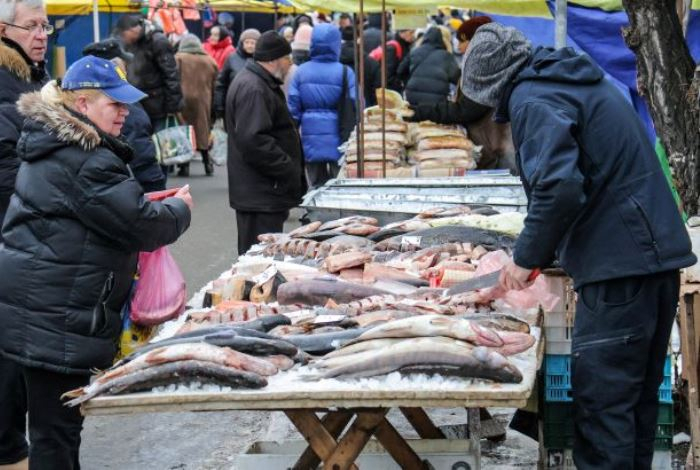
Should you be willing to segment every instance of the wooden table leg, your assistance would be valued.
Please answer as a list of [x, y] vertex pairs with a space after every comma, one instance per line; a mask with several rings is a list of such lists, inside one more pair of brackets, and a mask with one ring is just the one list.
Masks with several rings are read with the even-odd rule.
[[[354, 414], [348, 411], [341, 410], [336, 412], [327, 412], [323, 417], [320, 422], [328, 432], [333, 439], [337, 440], [340, 435], [352, 418]], [[322, 460], [316, 453], [313, 448], [309, 445], [293, 467], [293, 470], [297, 470], [316, 469]]]
[[506, 430], [505, 426], [493, 418], [493, 417], [486, 408], [479, 408], [479, 413], [481, 429], [480, 437], [485, 438], [492, 442], [499, 442], [505, 440], [506, 436]]
[[401, 407], [400, 409], [402, 413], [413, 427], [421, 438], [426, 439], [445, 439], [446, 437], [442, 431], [437, 427], [436, 427], [427, 414], [422, 408], [409, 408]]
[[375, 432], [379, 424], [385, 417], [389, 410], [384, 408], [379, 408], [365, 411], [356, 411], [357, 418], [353, 423], [348, 431], [342, 438], [329, 458], [323, 458], [325, 470], [347, 470], [351, 467], [371, 437]]
[[375, 436], [377, 439], [402, 469], [427, 469], [431, 467], [425, 462], [423, 462], [402, 436], [396, 430], [385, 417], [379, 424], [375, 432]]
[[[315, 454], [325, 461], [331, 457], [337, 450], [339, 446], [336, 440], [323, 425], [313, 410], [285, 410], [286, 415], [309, 444]], [[345, 469], [356, 468], [353, 458]]]
[[700, 354], [699, 350], [700, 346], [696, 340], [696, 329], [699, 325], [696, 323], [699, 312], [695, 312], [695, 306], [696, 294], [686, 294], [681, 296], [681, 317], [685, 316], [681, 322], [681, 341], [687, 346], [683, 349], [689, 353], [683, 356], [684, 368], [686, 372], [688, 383], [688, 396], [689, 416], [691, 435], [691, 448], [693, 467], [700, 470], [700, 394], [698, 389], [700, 386], [700, 362], [698, 358]]

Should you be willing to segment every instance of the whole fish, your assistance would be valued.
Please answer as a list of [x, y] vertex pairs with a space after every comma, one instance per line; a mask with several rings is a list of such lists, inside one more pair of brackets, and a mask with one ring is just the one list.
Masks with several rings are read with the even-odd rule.
[[386, 374], [398, 370], [410, 371], [410, 368], [421, 367], [425, 373], [427, 366], [445, 367], [450, 366], [458, 370], [462, 377], [480, 378], [506, 383], [518, 383], [522, 381], [522, 375], [518, 369], [500, 354], [487, 348], [473, 347], [465, 343], [447, 338], [416, 338], [387, 346], [373, 353], [369, 351], [359, 353], [362, 357], [345, 365], [328, 369], [320, 375], [325, 378], [342, 377], [352, 378], [367, 377]]
[[296, 335], [292, 335], [284, 337], [285, 340], [290, 342], [306, 353], [316, 355], [322, 355], [335, 350], [357, 337], [367, 330], [366, 328], [358, 328], [327, 333]]
[[375, 225], [372, 225], [360, 223], [354, 223], [352, 224], [344, 225], [334, 230], [347, 234], [359, 236], [365, 236], [370, 235], [380, 230], [380, 228]]
[[[485, 229], [456, 225], [445, 225], [447, 226], [435, 227], [411, 232], [384, 240], [376, 245], [375, 249], [379, 251], [395, 250], [402, 251], [428, 248], [432, 246], [453, 243], [470, 243], [474, 245], [480, 245], [490, 250], [503, 249], [510, 253], [515, 243], [514, 237], [501, 233]], [[405, 242], [409, 236], [415, 243], [408, 248]]]
[[289, 233], [289, 236], [293, 238], [315, 232], [323, 223], [319, 221], [315, 221], [297, 228]]
[[323, 306], [330, 300], [340, 303], [346, 303], [355, 300], [376, 295], [386, 294], [386, 292], [379, 289], [357, 284], [341, 281], [334, 277], [322, 277], [312, 279], [290, 282], [284, 284], [279, 287], [277, 294], [277, 299], [280, 305], [291, 304], [298, 304]]
[[410, 219], [408, 220], [402, 221], [385, 225], [378, 231], [368, 236], [369, 239], [374, 241], [379, 242], [391, 237], [408, 233], [414, 231], [430, 228], [431, 226], [428, 222], [418, 219]]
[[332, 230], [321, 230], [303, 235], [298, 236], [297, 240], [305, 239], [320, 242], [336, 237], [344, 233], [336, 229]]
[[127, 392], [137, 392], [151, 389], [158, 386], [164, 386], [195, 381], [203, 383], [212, 383], [227, 387], [261, 388], [267, 386], [267, 380], [263, 377], [254, 373], [205, 361], [191, 360], [180, 361], [157, 365], [144, 369], [137, 370], [125, 375], [119, 376], [103, 382], [94, 382], [87, 386], [67, 392], [60, 398], [74, 398], [63, 405], [71, 407], [76, 406], [99, 395], [105, 394], [114, 395]]
[[400, 337], [420, 337], [443, 336], [470, 342], [471, 344], [497, 348], [504, 345], [502, 338], [494, 331], [488, 328], [481, 327], [474, 322], [440, 315], [421, 315], [413, 317], [396, 320], [374, 327], [357, 338], [355, 342], [363, 341], [368, 339]]
[[297, 354], [298, 349], [290, 343], [276, 339], [267, 339], [243, 336], [235, 332], [228, 332], [211, 333], [206, 335], [183, 338], [172, 338], [153, 343], [146, 344], [121, 360], [116, 364], [120, 365], [132, 361], [137, 357], [158, 348], [175, 344], [194, 343], [200, 342], [222, 347], [227, 347], [236, 351], [256, 356], [279, 355], [285, 355], [291, 357]]
[[368, 248], [370, 249], [374, 246], [374, 242], [364, 237], [360, 237], [352, 235], [344, 234], [339, 235], [329, 239], [322, 243], [322, 245], [327, 245], [330, 247], [346, 247], [352, 249]]
[[405, 341], [405, 338], [382, 338], [378, 339], [368, 340], [346, 345], [325, 355], [318, 361], [316, 363], [324, 362], [329, 359], [353, 355], [368, 351], [375, 351], [384, 347], [395, 344], [398, 342]]
[[354, 317], [352, 319], [359, 327], [374, 326], [378, 323], [382, 323], [409, 317], [415, 316], [415, 313], [401, 310], [381, 310], [377, 311], [364, 313]]
[[185, 343], [161, 347], [148, 352], [135, 358], [131, 361], [122, 365], [110, 368], [96, 378], [94, 382], [103, 383], [117, 377], [142, 369], [165, 363], [189, 360], [199, 360], [236, 368], [265, 376], [277, 374], [277, 368], [272, 364], [262, 359], [238, 352], [228, 348], [215, 346], [205, 343]]
[[354, 223], [358, 223], [377, 226], [375, 225], [379, 225], [377, 219], [371, 217], [359, 216], [356, 215], [326, 222], [319, 227], [319, 231], [329, 230], [345, 225], [353, 224]]

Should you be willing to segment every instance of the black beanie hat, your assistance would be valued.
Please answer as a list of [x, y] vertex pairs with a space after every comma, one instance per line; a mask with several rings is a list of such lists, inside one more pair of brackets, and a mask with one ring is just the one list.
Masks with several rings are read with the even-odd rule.
[[254, 60], [262, 62], [269, 62], [291, 54], [292, 52], [290, 45], [280, 34], [275, 31], [267, 31], [261, 35], [256, 44], [255, 51], [253, 55]]

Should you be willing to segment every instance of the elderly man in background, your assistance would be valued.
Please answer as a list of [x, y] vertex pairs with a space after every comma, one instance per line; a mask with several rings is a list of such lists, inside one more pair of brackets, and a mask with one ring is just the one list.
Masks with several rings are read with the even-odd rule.
[[228, 170], [230, 206], [236, 211], [238, 238], [238, 253], [243, 254], [257, 242], [257, 235], [268, 232], [281, 232], [290, 209], [298, 205], [306, 189], [304, 162], [300, 138], [287, 106], [286, 100], [281, 88], [285, 76], [291, 65], [291, 48], [288, 42], [276, 32], [268, 31], [257, 42], [253, 58], [235, 78], [229, 89], [226, 100], [226, 128], [229, 134], [227, 166]]
[[[0, 5], [0, 224], [4, 218], [14, 186], [19, 163], [16, 147], [24, 120], [17, 111], [15, 104], [21, 94], [38, 90], [49, 80], [44, 63], [49, 35], [53, 32], [53, 27], [49, 24], [43, 0], [4, 0]], [[26, 424], [25, 420], [26, 410], [25, 388], [20, 367], [14, 363], [0, 357], [0, 469], [27, 469], [28, 446], [25, 436]]]

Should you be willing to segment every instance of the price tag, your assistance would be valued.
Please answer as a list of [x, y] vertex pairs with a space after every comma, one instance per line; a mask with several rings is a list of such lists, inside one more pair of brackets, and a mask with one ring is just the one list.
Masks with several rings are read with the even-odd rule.
[[277, 267], [273, 264], [266, 269], [258, 275], [250, 279], [256, 285], [261, 285], [265, 283], [275, 276], [277, 272]]
[[316, 324], [337, 323], [345, 319], [347, 315], [337, 314], [322, 314], [324, 315], [319, 315], [314, 319], [313, 323]]

